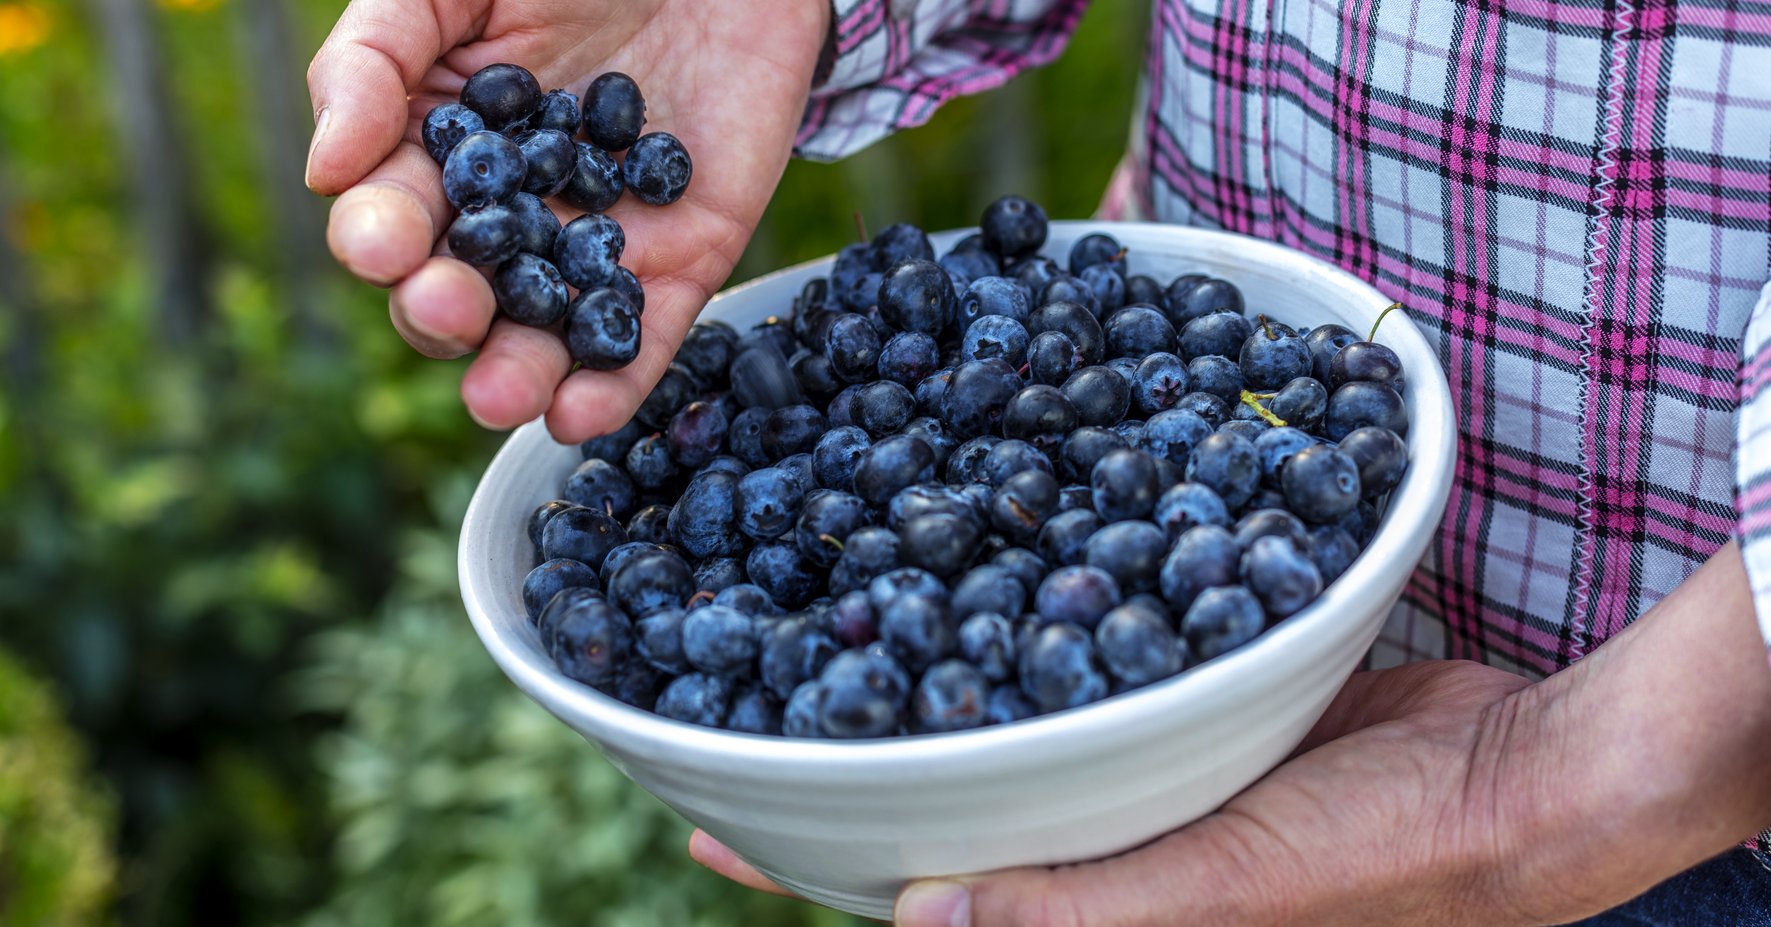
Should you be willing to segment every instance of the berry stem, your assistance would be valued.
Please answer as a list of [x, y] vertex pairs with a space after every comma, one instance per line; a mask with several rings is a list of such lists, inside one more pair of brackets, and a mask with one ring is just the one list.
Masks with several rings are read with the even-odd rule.
[[1367, 341], [1375, 341], [1375, 336], [1378, 328], [1386, 316], [1392, 312], [1401, 308], [1401, 303], [1398, 301], [1392, 303], [1382, 311], [1374, 323]]
[[840, 552], [844, 550], [844, 543], [828, 533], [823, 533], [818, 536], [819, 540], [831, 546]]
[[862, 213], [859, 209], [853, 212], [853, 217], [858, 236], [859, 242], [864, 244], [868, 242], [869, 238]]
[[1276, 338], [1271, 328], [1267, 318], [1264, 314], [1258, 314], [1257, 320], [1263, 332], [1269, 340], [1275, 340]]
[[1257, 394], [1247, 390], [1241, 390], [1241, 402], [1254, 409], [1261, 418], [1275, 427], [1284, 427], [1288, 424], [1265, 407], [1261, 405]]

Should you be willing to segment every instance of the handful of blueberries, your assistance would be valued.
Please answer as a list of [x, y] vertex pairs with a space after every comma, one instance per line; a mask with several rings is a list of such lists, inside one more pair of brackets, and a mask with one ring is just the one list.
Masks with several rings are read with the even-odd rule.
[[[459, 102], [439, 105], [426, 114], [421, 135], [428, 153], [443, 166], [444, 194], [459, 211], [446, 235], [452, 254], [473, 265], [496, 268], [491, 280], [499, 309], [514, 322], [550, 328], [564, 320], [563, 334], [573, 360], [589, 369], [608, 370], [625, 366], [639, 354], [644, 293], [633, 273], [619, 264], [626, 238], [619, 223], [604, 214], [627, 190], [649, 205], [666, 205], [683, 196], [693, 169], [683, 145], [667, 132], [642, 133], [647, 108], [633, 79], [618, 72], [604, 73], [589, 85], [581, 106], [575, 94], [557, 89], [543, 94], [533, 74], [514, 64], [494, 64], [475, 73], [464, 85]], [[551, 196], [587, 214], [562, 227], [544, 199]], [[610, 154], [626, 150], [619, 165]], [[590, 141], [576, 140], [581, 127]]]
[[1400, 481], [1407, 465], [1403, 370], [1393, 351], [1333, 323], [1304, 331], [1245, 312], [1240, 291], [1228, 281], [1190, 273], [1167, 284], [1129, 273], [1127, 251], [1106, 234], [1079, 238], [1063, 265], [1041, 255], [1048, 224], [1037, 204], [1007, 196], [985, 210], [979, 231], [938, 259], [924, 232], [903, 223], [839, 252], [831, 277], [809, 281], [788, 312], [740, 333], [718, 321], [694, 326], [671, 367], [625, 428], [582, 445], [584, 461], [527, 525], [541, 562], [523, 581], [523, 602], [561, 673], [633, 705], [677, 720], [749, 733], [821, 738], [866, 738], [967, 729], [1072, 708], [1149, 684], [1238, 647], [1306, 606], [1359, 555], [1378, 525], [1376, 503]]

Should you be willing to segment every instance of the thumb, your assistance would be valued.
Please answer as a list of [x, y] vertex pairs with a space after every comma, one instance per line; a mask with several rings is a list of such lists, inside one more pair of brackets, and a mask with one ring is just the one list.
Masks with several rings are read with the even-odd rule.
[[408, 96], [443, 53], [465, 39], [490, 0], [442, 5], [404, 0], [356, 0], [350, 4], [310, 64], [307, 77], [316, 123], [306, 170], [306, 184], [317, 193], [333, 196], [352, 186], [389, 155], [405, 134], [410, 121]]

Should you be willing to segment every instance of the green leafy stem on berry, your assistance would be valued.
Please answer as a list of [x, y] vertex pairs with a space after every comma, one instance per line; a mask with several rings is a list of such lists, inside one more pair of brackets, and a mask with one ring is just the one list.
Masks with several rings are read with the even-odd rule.
[[1277, 393], [1256, 393], [1245, 389], [1241, 391], [1240, 401], [1255, 410], [1260, 417], [1274, 427], [1285, 427], [1288, 423], [1261, 404], [1260, 399], [1272, 399]]

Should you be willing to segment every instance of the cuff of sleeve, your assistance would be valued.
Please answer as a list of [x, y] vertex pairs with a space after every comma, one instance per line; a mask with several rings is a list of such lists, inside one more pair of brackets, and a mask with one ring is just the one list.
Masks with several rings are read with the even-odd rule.
[[1766, 285], [1751, 317], [1742, 344], [1736, 450], [1738, 541], [1752, 591], [1756, 614], [1771, 657], [1771, 284]]
[[994, 89], [1025, 69], [1049, 62], [1061, 53], [1088, 0], [1016, 0], [979, 11], [971, 0], [833, 0], [832, 25], [795, 146], [795, 154], [813, 160], [834, 160], [860, 150], [899, 129], [924, 124], [941, 104], [954, 97]]

